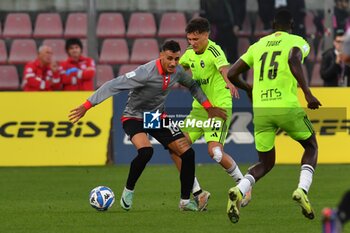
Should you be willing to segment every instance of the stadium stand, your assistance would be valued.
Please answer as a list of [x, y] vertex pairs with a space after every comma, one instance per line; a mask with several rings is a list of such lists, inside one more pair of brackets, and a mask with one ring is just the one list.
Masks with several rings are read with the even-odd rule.
[[88, 54], [88, 50], [87, 39], [83, 39], [82, 37], [81, 41], [83, 45], [83, 51], [82, 52], [83, 56], [87, 56]]
[[66, 38], [72, 37], [85, 38], [87, 34], [87, 17], [86, 13], [69, 13], [67, 20], [65, 26], [66, 24], [64, 35], [65, 39]]
[[189, 45], [187, 39], [183, 38], [168, 38], [163, 41], [173, 40], [178, 42], [180, 46], [181, 50], [181, 56], [184, 53]]
[[323, 40], [317, 39], [311, 39], [309, 40], [310, 50], [310, 54], [309, 52], [308, 58], [313, 62], [320, 62], [322, 58], [323, 48]]
[[118, 38], [120, 39], [106, 39], [103, 41], [100, 55], [99, 59], [99, 63], [119, 64], [123, 64], [128, 63], [129, 59], [129, 51], [127, 43], [125, 39], [123, 38], [124, 39]]
[[130, 63], [135, 64], [140, 64], [145, 63], [153, 59], [155, 59], [159, 57], [159, 48], [157, 40], [154, 38], [151, 38], [147, 39], [135, 39], [134, 43], [133, 43], [131, 55], [130, 59]]
[[264, 26], [262, 21], [260, 17], [257, 15], [255, 20], [254, 37], [258, 37], [259, 38], [265, 36], [273, 31], [264, 30]]
[[0, 64], [6, 64], [7, 62], [8, 57], [7, 52], [6, 46], [4, 40], [0, 40]]
[[306, 33], [307, 37], [314, 38], [315, 38], [317, 31], [316, 24], [315, 26], [314, 19], [314, 14], [310, 11], [306, 11], [305, 20], [305, 25]]
[[52, 48], [53, 52], [54, 59], [57, 61], [62, 61], [67, 59], [67, 55], [65, 51], [65, 40], [63, 39], [45, 39], [42, 44], [45, 45], [49, 46]]
[[156, 35], [156, 31], [157, 31], [155, 19], [153, 14], [145, 12], [146, 13], [137, 12], [133, 12], [130, 17], [128, 24], [128, 27], [126, 36], [129, 38], [144, 38], [155, 37]]
[[324, 83], [322, 79], [321, 80], [320, 69], [320, 63], [315, 63], [313, 68], [311, 81], [310, 84], [312, 86], [320, 87], [323, 86]]
[[186, 36], [185, 32], [186, 24], [187, 24], [185, 14], [182, 12], [178, 12], [172, 13], [170, 12], [166, 12], [162, 14], [158, 33], [158, 37], [164, 38], [169, 37], [184, 37]]
[[123, 64], [125, 65], [121, 65], [119, 69], [118, 76], [122, 75], [128, 72], [135, 70], [139, 65], [140, 64]]
[[243, 22], [242, 28], [237, 34], [238, 37], [250, 37], [252, 33], [251, 27], [252, 29], [252, 27], [250, 19], [250, 15], [247, 14]]
[[96, 82], [97, 88], [99, 87], [106, 82], [113, 79], [114, 77], [113, 69], [111, 65], [105, 64], [98, 64], [96, 67]]
[[[186, 21], [193, 16], [198, 16], [199, 12], [168, 12], [164, 11], [150, 12], [103, 12], [98, 12], [98, 19], [96, 27], [98, 58], [97, 63], [101, 65], [110, 65], [114, 73], [129, 66], [134, 68], [136, 64], [142, 64], [159, 56], [159, 46], [166, 40], [172, 39], [179, 42], [181, 49], [181, 55], [186, 51], [188, 44], [185, 34]], [[87, 40], [87, 14], [83, 12], [40, 12], [31, 13], [6, 12], [1, 19], [0, 24], [0, 46], [0, 64], [13, 64], [17, 66], [17, 70], [21, 71], [23, 64], [36, 58], [37, 46], [42, 44], [49, 45], [53, 49], [55, 60], [60, 61], [66, 59], [65, 44], [65, 38], [76, 37], [81, 39], [84, 47], [83, 52], [84, 57], [88, 55]], [[313, 77], [316, 64], [320, 62], [323, 49], [323, 42], [317, 32], [314, 20], [318, 14], [313, 10], [307, 10], [305, 20], [307, 35], [311, 50], [306, 65], [309, 77]], [[242, 28], [237, 34], [239, 55], [243, 54], [251, 43], [267, 34], [263, 29], [262, 21], [256, 12], [247, 12]], [[318, 85], [319, 80], [312, 80], [311, 85]]]
[[238, 40], [238, 55], [240, 56], [244, 54], [247, 50], [250, 45], [250, 42], [248, 38], [239, 37]]
[[32, 35], [32, 24], [28, 13], [9, 13], [6, 18], [4, 26], [3, 37], [6, 38], [30, 38]]
[[39, 13], [36, 19], [34, 31], [33, 36], [35, 38], [61, 38], [63, 35], [63, 27], [61, 18], [59, 14], [57, 13]]
[[114, 38], [125, 37], [125, 24], [123, 16], [121, 13], [101, 13], [98, 20], [97, 27], [97, 37], [102, 38]]
[[17, 70], [15, 65], [0, 65], [0, 89], [1, 91], [8, 90], [8, 91], [17, 90], [19, 89], [19, 78]]
[[8, 62], [11, 64], [22, 64], [26, 63], [35, 59], [37, 54], [37, 47], [35, 42], [34, 39], [15, 39], [12, 41], [9, 58]]

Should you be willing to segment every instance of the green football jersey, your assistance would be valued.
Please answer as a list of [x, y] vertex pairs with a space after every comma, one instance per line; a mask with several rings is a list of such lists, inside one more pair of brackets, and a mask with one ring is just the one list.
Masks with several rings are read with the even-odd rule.
[[[209, 40], [208, 45], [204, 53], [200, 54], [195, 53], [190, 45], [183, 55], [180, 60], [180, 64], [185, 68], [190, 68], [194, 79], [200, 86], [208, 98], [211, 103], [215, 106], [222, 107], [232, 107], [232, 98], [229, 89], [225, 89], [226, 83], [221, 74], [219, 69], [224, 66], [228, 66], [229, 64], [224, 53], [221, 48], [212, 41]], [[201, 108], [201, 106], [195, 99], [193, 103], [193, 108]]]
[[257, 42], [249, 47], [246, 53], [241, 56], [241, 59], [254, 69], [253, 92], [253, 105], [255, 115], [261, 115], [284, 114], [286, 109], [296, 108], [300, 108], [300, 104], [297, 97], [297, 81], [291, 72], [288, 62], [289, 54], [292, 48], [296, 47], [300, 48], [303, 57], [301, 62], [303, 62], [310, 50], [309, 44], [301, 37], [284, 32], [279, 31], [262, 38]]

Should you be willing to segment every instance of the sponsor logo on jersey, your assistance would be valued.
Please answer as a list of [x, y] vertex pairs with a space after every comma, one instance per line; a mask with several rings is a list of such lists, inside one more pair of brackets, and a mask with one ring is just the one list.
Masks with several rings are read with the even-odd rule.
[[209, 83], [209, 78], [205, 79], [199, 79], [195, 81], [197, 82], [199, 86], [204, 85], [210, 84]]
[[265, 101], [280, 100], [282, 99], [282, 95], [281, 91], [278, 90], [278, 88], [273, 88], [271, 89], [261, 90], [261, 101]]

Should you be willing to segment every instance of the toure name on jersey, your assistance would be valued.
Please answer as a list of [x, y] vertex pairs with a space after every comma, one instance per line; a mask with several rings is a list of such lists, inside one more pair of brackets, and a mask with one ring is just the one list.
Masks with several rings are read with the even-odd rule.
[[281, 40], [277, 40], [279, 41], [267, 41], [266, 47], [277, 46], [280, 44]]

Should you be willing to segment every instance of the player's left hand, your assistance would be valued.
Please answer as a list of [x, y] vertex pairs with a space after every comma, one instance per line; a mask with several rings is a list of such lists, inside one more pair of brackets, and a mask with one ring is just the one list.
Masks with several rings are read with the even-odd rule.
[[83, 106], [85, 105], [80, 105], [80, 106], [70, 111], [70, 113], [68, 117], [69, 117], [69, 119], [73, 124], [77, 122], [84, 116], [87, 111], [87, 109]]
[[226, 88], [227, 89], [229, 89], [231, 94], [231, 97], [236, 97], [234, 98], [239, 99], [240, 96], [239, 95], [238, 89], [231, 83], [227, 83]]
[[311, 94], [305, 96], [307, 103], [308, 108], [311, 109], [318, 109], [320, 105], [321, 107], [322, 105], [318, 99], [316, 97]]
[[207, 108], [206, 110], [208, 113], [208, 118], [213, 118], [218, 117], [223, 119], [224, 120], [228, 119], [227, 118], [227, 114], [225, 109], [218, 107], [212, 107], [214, 106]]

